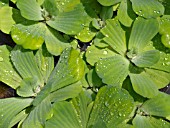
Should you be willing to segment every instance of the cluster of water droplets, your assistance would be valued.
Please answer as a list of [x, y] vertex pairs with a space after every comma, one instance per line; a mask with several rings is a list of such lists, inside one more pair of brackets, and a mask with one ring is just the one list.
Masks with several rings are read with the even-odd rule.
[[[146, 16], [145, 15], [145, 11], [144, 13], [143, 10], [138, 10], [140, 11], [136, 11], [136, 15], [137, 14], [142, 17]], [[160, 12], [159, 10], [153, 10], [153, 13], [157, 15], [161, 13]]]

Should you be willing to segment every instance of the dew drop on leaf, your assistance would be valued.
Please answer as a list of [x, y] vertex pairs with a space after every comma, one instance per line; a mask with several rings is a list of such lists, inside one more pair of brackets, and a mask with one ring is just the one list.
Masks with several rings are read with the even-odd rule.
[[106, 102], [104, 103], [107, 108], [109, 106], [108, 102]]
[[109, 51], [105, 50], [103, 52], [104, 55], [108, 54], [108, 52]]
[[2, 62], [4, 60], [1, 56], [0, 58], [0, 62]]

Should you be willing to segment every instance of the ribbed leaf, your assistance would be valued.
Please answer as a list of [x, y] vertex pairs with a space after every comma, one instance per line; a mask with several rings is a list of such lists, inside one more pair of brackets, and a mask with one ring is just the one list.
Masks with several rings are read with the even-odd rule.
[[159, 24], [157, 20], [155, 19], [146, 19], [139, 17], [137, 17], [133, 25], [132, 30], [129, 41], [128, 48], [128, 49], [132, 49], [133, 48], [137, 49], [137, 52], [142, 50], [148, 43], [158, 32], [159, 28]]
[[165, 117], [170, 115], [170, 110], [169, 112], [170, 108], [170, 97], [169, 95], [164, 93], [161, 93], [159, 94], [153, 98], [148, 100], [143, 104], [141, 108], [144, 112], [150, 114], [148, 115], [160, 116]]
[[23, 80], [20, 85], [21, 86], [17, 89], [17, 93], [19, 96], [26, 97], [36, 96], [37, 94], [40, 90], [40, 88], [37, 82], [38, 80], [36, 76], [33, 77], [24, 79]]
[[36, 50], [36, 49], [40, 48], [44, 41], [44, 38], [46, 29], [45, 24], [41, 23], [26, 21], [27, 23], [22, 24], [18, 24], [13, 27], [11, 31], [11, 34], [12, 38], [16, 44], [21, 45], [26, 49]]
[[70, 98], [74, 98], [74, 97], [78, 96], [78, 94], [82, 91], [82, 87], [80, 82], [76, 82], [78, 83], [75, 83], [60, 89], [56, 91], [49, 94], [49, 95], [51, 102], [54, 102], [63, 101]]
[[31, 103], [33, 99], [29, 98], [28, 99], [24, 98], [8, 98], [6, 99], [0, 99], [0, 107], [1, 105], [0, 112], [0, 128], [8, 128], [10, 124], [10, 123], [14, 116], [15, 116], [21, 111], [25, 108], [29, 106]]
[[49, 53], [45, 47], [46, 46], [41, 46], [43, 47], [39, 49], [35, 55], [35, 57], [38, 67], [40, 70], [44, 80], [44, 83], [47, 83], [47, 81], [51, 73], [54, 68], [54, 60], [53, 56]]
[[131, 0], [122, 0], [120, 6], [118, 10], [118, 14], [117, 15], [120, 22], [124, 25], [128, 27], [130, 27], [135, 17], [135, 13], [133, 12], [132, 7], [130, 1]]
[[96, 47], [93, 45], [91, 46], [90, 46], [87, 48], [86, 55], [87, 62], [93, 66], [97, 61], [103, 58], [111, 57], [115, 55], [115, 53], [109, 49], [107, 48], [99, 49], [101, 48]]
[[170, 127], [170, 123], [162, 119], [152, 117], [146, 116], [136, 115], [133, 121], [134, 128], [169, 128]]
[[70, 44], [56, 31], [55, 30], [48, 27], [47, 31], [46, 29], [45, 43], [47, 48], [50, 53], [56, 56], [60, 55], [65, 48], [70, 47]]
[[100, 78], [102, 78], [102, 81], [107, 84], [109, 85], [113, 85], [113, 84], [117, 83], [121, 84], [124, 81], [128, 74], [129, 70], [129, 61], [125, 58], [119, 55], [115, 55], [114, 57], [106, 58], [103, 59], [98, 61], [96, 67], [96, 71]]
[[21, 79], [21, 78], [16, 71], [13, 66], [11, 62], [10, 57], [11, 48], [8, 46], [2, 45], [4, 46], [0, 46], [0, 81], [1, 81], [11, 87], [15, 89], [20, 85]]
[[119, 21], [117, 19], [113, 19], [111, 20], [107, 20], [106, 23], [107, 24], [106, 27], [101, 30], [102, 34], [106, 36], [105, 37], [103, 40], [111, 46], [114, 50], [123, 55], [124, 55], [124, 54], [126, 51], [126, 43], [125, 32], [121, 27]]
[[146, 73], [146, 75], [147, 73], [152, 80], [153, 80], [156, 85], [157, 85], [158, 89], [162, 88], [169, 84], [170, 80], [170, 74], [166, 72], [159, 70], [149, 69], [145, 69]]
[[148, 67], [153, 65], [159, 61], [160, 57], [160, 55], [158, 51], [156, 50], [152, 50], [150, 51], [142, 52], [140, 53], [136, 56], [132, 58], [131, 62], [133, 62], [136, 66], [141, 67]]
[[106, 21], [107, 19], [111, 19], [113, 16], [113, 7], [111, 6], [103, 6], [101, 10], [100, 16], [102, 20], [102, 21]]
[[46, 120], [52, 116], [52, 114], [51, 107], [52, 107], [51, 103], [49, 99], [46, 99], [42, 101], [39, 105], [34, 108], [33, 109], [30, 113], [29, 115], [23, 123], [22, 127], [27, 128], [31, 128], [29, 127], [36, 128], [43, 128], [44, 125]]
[[89, 116], [89, 111], [90, 113], [89, 107], [90, 107], [89, 103], [91, 102], [91, 99], [85, 95], [85, 92], [81, 92], [83, 93], [79, 94], [80, 95], [69, 102], [64, 101], [62, 102], [57, 102], [53, 105], [53, 109], [54, 115], [51, 119], [48, 120], [45, 126], [48, 128], [52, 127], [63, 128], [61, 127], [68, 128], [86, 128], [87, 123]]
[[44, 83], [41, 73], [36, 63], [36, 61], [32, 51], [25, 50], [18, 46], [16, 46], [11, 53], [11, 58], [14, 65], [17, 70], [22, 77], [23, 78], [33, 78], [31, 77], [36, 76], [38, 79], [38, 81], [37, 81], [39, 85], [40, 86], [42, 87]]
[[47, 22], [48, 25], [57, 30], [63, 32], [67, 34], [73, 35], [78, 33], [79, 32], [83, 29], [83, 24], [85, 23], [87, 14], [85, 12], [83, 7], [80, 4], [78, 5], [74, 8], [75, 9], [68, 12], [63, 12], [59, 13], [56, 17], [55, 16], [53, 21], [53, 19], [48, 21]]
[[122, 0], [97, 0], [100, 4], [104, 6], [108, 6], [113, 5], [120, 2]]
[[148, 75], [144, 72], [143, 72], [139, 74], [134, 74], [130, 73], [130, 75], [129, 73], [131, 81], [134, 91], [135, 89], [135, 92], [143, 96], [144, 97], [151, 98], [157, 95], [158, 93], [158, 88], [156, 84], [151, 80], [153, 79], [150, 79]]
[[8, 6], [9, 5], [9, 1], [7, 0], [1, 0], [0, 3], [0, 8], [4, 6]]
[[21, 15], [25, 18], [29, 20], [40, 21], [38, 20], [43, 20], [44, 18], [43, 19], [42, 14], [41, 10], [42, 11], [40, 6], [39, 5], [36, 1], [37, 0], [17, 0], [17, 6], [20, 10], [21, 11]]
[[163, 5], [156, 0], [157, 1], [153, 0], [144, 0], [140, 1], [136, 0], [131, 0], [133, 9], [137, 15], [138, 14], [140, 16], [147, 18], [155, 18], [160, 16], [164, 14], [164, 10], [165, 10]]
[[0, 20], [1, 18], [0, 23], [0, 30], [5, 33], [8, 34], [9, 34], [10, 30], [11, 32], [12, 25], [16, 24], [15, 23], [15, 22], [12, 17], [13, 12], [11, 11], [13, 11], [12, 7], [5, 6], [1, 8], [0, 9]]
[[128, 118], [133, 109], [133, 98], [129, 95], [127, 91], [118, 87], [112, 87], [104, 86], [104, 87], [100, 89], [95, 100], [94, 104], [90, 117], [88, 124], [89, 127], [91, 127], [97, 123], [99, 121], [104, 123], [107, 127], [108, 128], [112, 128], [110, 127], [116, 126], [121, 123]]
[[37, 105], [45, 98], [51, 93], [49, 92], [53, 92], [71, 84], [72, 84], [78, 81], [83, 77], [84, 73], [84, 64], [82, 59], [81, 59], [79, 54], [81, 54], [76, 50], [71, 48], [67, 48], [69, 49], [64, 50], [60, 57], [59, 61], [57, 65], [51, 74], [46, 85], [36, 98], [34, 101], [34, 105], [36, 106]]

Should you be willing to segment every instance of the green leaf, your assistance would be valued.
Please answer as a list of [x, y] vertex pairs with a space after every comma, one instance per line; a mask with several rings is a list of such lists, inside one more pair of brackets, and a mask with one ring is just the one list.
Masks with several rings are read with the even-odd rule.
[[119, 21], [117, 19], [116, 17], [116, 19], [108, 20], [106, 22], [107, 26], [106, 24], [106, 27], [101, 30], [102, 34], [106, 36], [105, 37], [103, 40], [107, 43], [116, 51], [122, 55], [124, 55], [124, 54], [126, 51], [126, 43], [125, 32], [121, 27]]
[[24, 78], [33, 78], [31, 77], [35, 76], [39, 79], [37, 81], [40, 87], [43, 87], [44, 86], [44, 82], [40, 71], [36, 63], [36, 61], [32, 51], [26, 50], [25, 50], [19, 46], [16, 46], [11, 53], [11, 58], [14, 65], [17, 70], [23, 79]]
[[9, 98], [5, 99], [0, 99], [0, 107], [1, 105], [0, 112], [0, 128], [8, 128], [13, 118], [14, 117], [21, 111], [25, 108], [29, 106], [30, 106], [31, 103], [33, 99], [29, 98], [25, 99], [27, 98]]
[[118, 10], [118, 14], [117, 15], [120, 22], [124, 25], [128, 27], [130, 27], [132, 23], [136, 16], [135, 15], [135, 14], [132, 9], [132, 4], [131, 6], [130, 0], [122, 0], [122, 1]]
[[164, 15], [165, 14], [166, 15], [170, 15], [170, 5], [169, 0], [159, 0], [159, 3], [160, 1], [163, 5], [165, 9]]
[[1, 0], [0, 3], [0, 8], [6, 6], [10, 5], [9, 4], [9, 0]]
[[17, 24], [12, 28], [11, 33], [12, 38], [16, 44], [24, 46], [23, 47], [23, 48], [28, 49], [35, 50], [39, 48], [40, 48], [44, 41], [44, 38], [46, 29], [45, 24], [41, 23], [27, 21], [27, 23], [21, 24]]
[[24, 122], [23, 121], [22, 127], [27, 128], [31, 128], [29, 127], [36, 128], [43, 128], [44, 125], [46, 120], [52, 116], [52, 112], [51, 109], [52, 111], [51, 107], [52, 107], [50, 100], [48, 98], [44, 100], [39, 104], [39, 105], [32, 109], [29, 115]]
[[50, 53], [56, 56], [60, 55], [65, 48], [70, 47], [70, 44], [58, 33], [60, 32], [55, 31], [55, 30], [48, 27], [48, 29], [46, 31], [45, 43], [47, 48]]
[[87, 62], [93, 66], [97, 61], [103, 58], [111, 57], [115, 55], [115, 53], [109, 49], [107, 48], [99, 49], [101, 48], [95, 47], [93, 44], [91, 47], [90, 45], [87, 49], [86, 54], [86, 58]]
[[23, 80], [20, 85], [21, 86], [17, 89], [17, 93], [19, 96], [26, 97], [31, 97], [32, 95], [32, 97], [37, 95], [37, 94], [40, 90], [39, 91], [40, 88], [37, 82], [37, 80], [38, 80], [36, 76], [29, 78], [27, 78], [23, 79]]
[[153, 0], [148, 0], [150, 1], [146, 0], [139, 1], [137, 0], [131, 0], [133, 9], [137, 15], [141, 16], [145, 18], [155, 18], [160, 16], [164, 14], [164, 10], [165, 10], [163, 5], [159, 2], [156, 0], [157, 1]]
[[164, 46], [168, 48], [170, 48], [170, 34], [163, 34], [161, 38], [161, 40]]
[[43, 20], [44, 18], [42, 16], [42, 10], [40, 6], [36, 1], [37, 0], [25, 0], [27, 1], [23, 0], [25, 1], [21, 0], [17, 0], [17, 6], [20, 10], [21, 11], [21, 15], [25, 18], [29, 20], [40, 21], [38, 20]]
[[150, 115], [165, 117], [170, 115], [170, 110], [169, 112], [170, 108], [170, 96], [167, 94], [163, 93], [159, 93], [158, 95], [153, 98], [152, 98], [148, 100], [142, 105], [141, 109], [146, 113]]
[[146, 116], [136, 115], [133, 121], [134, 128], [169, 128], [170, 127], [170, 123], [169, 123], [166, 121], [162, 119], [152, 117]]
[[68, 12], [62, 12], [60, 13], [52, 19], [46, 22], [49, 26], [57, 30], [67, 34], [72, 35], [76, 34], [82, 30], [83, 28], [83, 24], [85, 23], [87, 15], [85, 11], [84, 10], [83, 6], [80, 4], [78, 5], [74, 8], [75, 9]]
[[170, 34], [170, 15], [163, 15], [160, 19], [159, 21], [160, 25], [159, 33], [163, 35], [164, 34]]
[[113, 84], [117, 83], [121, 84], [124, 81], [128, 74], [129, 70], [129, 61], [125, 58], [119, 55], [115, 55], [114, 57], [105, 58], [98, 61], [96, 67], [96, 71], [100, 78], [102, 78], [102, 81], [107, 84], [110, 85], [115, 85]]
[[120, 2], [122, 0], [97, 0], [100, 4], [104, 6], [108, 6], [116, 4]]
[[142, 116], [137, 114], [134, 119], [133, 122], [134, 127], [137, 128], [154, 128], [151, 124], [149, 120], [151, 118], [149, 117]]
[[95, 70], [96, 69], [91, 69], [87, 74], [87, 78], [88, 84], [92, 87], [100, 87], [102, 85], [102, 81], [97, 74]]
[[0, 30], [5, 33], [8, 34], [10, 33], [12, 27], [15, 23], [15, 22], [12, 17], [13, 11], [12, 13], [13, 9], [12, 7], [5, 6], [1, 8], [0, 9], [0, 20], [1, 18], [0, 23]]
[[44, 80], [44, 83], [47, 83], [47, 81], [51, 73], [54, 68], [54, 57], [49, 53], [44, 45], [36, 52], [35, 57], [39, 70], [40, 70]]
[[81, 59], [80, 54], [77, 50], [70, 48], [66, 49], [65, 49], [61, 55], [59, 61], [57, 65], [51, 74], [48, 80], [46, 85], [36, 98], [33, 103], [35, 106], [39, 104], [43, 99], [47, 97], [50, 93], [65, 87], [71, 84], [75, 83], [81, 79], [83, 77], [84, 73], [84, 64], [82, 58]]
[[149, 51], [148, 51], [140, 53], [136, 56], [132, 58], [131, 62], [133, 62], [136, 66], [141, 67], [148, 67], [153, 65], [159, 61], [160, 55], [158, 51], [156, 50], [151, 50]]
[[85, 42], [85, 43], [89, 42], [93, 39], [96, 34], [96, 30], [92, 28], [91, 29], [88, 25], [88, 27], [84, 27], [76, 36], [76, 38], [80, 40], [81, 42]]
[[1, 46], [0, 47], [0, 81], [1, 81], [11, 87], [15, 89], [19, 86], [22, 79], [21, 78], [18, 74], [16, 70], [14, 68], [11, 62], [10, 57], [11, 48], [9, 46], [3, 45]]
[[48, 127], [54, 127], [63, 128], [61, 127], [68, 128], [86, 128], [87, 122], [89, 117], [90, 109], [91, 108], [89, 104], [91, 101], [91, 99], [84, 93], [86, 92], [83, 92], [79, 94], [79, 96], [73, 99], [69, 102], [64, 101], [62, 102], [56, 102], [53, 106], [53, 117], [47, 121], [45, 126]]
[[137, 51], [137, 52], [142, 50], [154, 36], [158, 33], [159, 29], [159, 24], [157, 20], [158, 19], [146, 19], [139, 17], [137, 17], [133, 25], [132, 30], [129, 41], [128, 48], [129, 49], [133, 49], [134, 47]]
[[91, 127], [97, 123], [99, 121], [103, 122], [107, 127], [107, 128], [111, 128], [112, 126], [116, 126], [119, 124], [120, 124], [128, 118], [133, 109], [134, 104], [133, 102], [133, 98], [129, 95], [127, 91], [118, 87], [111, 87], [105, 86], [101, 88], [97, 94], [92, 111], [90, 117], [88, 124], [89, 127]]
[[102, 20], [102, 21], [106, 21], [107, 19], [111, 19], [113, 16], [113, 7], [111, 6], [103, 6], [101, 11], [100, 16]]
[[77, 82], [75, 83], [60, 89], [56, 91], [49, 94], [49, 97], [51, 98], [49, 98], [51, 102], [54, 102], [63, 101], [70, 98], [74, 98], [74, 97], [78, 96], [78, 94], [82, 91], [82, 87], [80, 82]]
[[169, 84], [170, 80], [170, 74], [166, 72], [159, 70], [149, 69], [145, 69], [146, 72], [149, 76], [154, 82], [157, 86], [158, 88], [159, 89], [164, 87]]
[[143, 72], [139, 74], [134, 74], [130, 73], [130, 75], [129, 73], [132, 84], [133, 88], [135, 91], [136, 92], [144, 97], [151, 98], [157, 95], [158, 94], [158, 90], [157, 85], [151, 80], [153, 79], [150, 79], [148, 75], [144, 72]]

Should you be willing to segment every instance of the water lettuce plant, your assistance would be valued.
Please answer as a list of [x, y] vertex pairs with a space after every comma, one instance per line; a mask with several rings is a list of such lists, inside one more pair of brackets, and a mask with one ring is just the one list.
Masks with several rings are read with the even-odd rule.
[[170, 2], [166, 0], [99, 0], [1, 0], [0, 2], [0, 30], [12, 37], [13, 41], [16, 43], [15, 47], [4, 45], [0, 46], [0, 81], [13, 89], [16, 93], [14, 97], [0, 99], [0, 128], [12, 128], [16, 127], [21, 128], [51, 128], [55, 127], [60, 128], [155, 128], [170, 128], [170, 95], [160, 91], [170, 83], [170, 6]]

